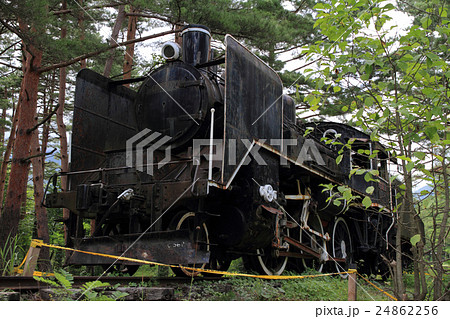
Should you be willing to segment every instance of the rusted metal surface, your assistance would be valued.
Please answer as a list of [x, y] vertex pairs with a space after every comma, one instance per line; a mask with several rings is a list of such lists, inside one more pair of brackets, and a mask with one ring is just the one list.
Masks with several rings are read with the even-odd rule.
[[[111, 80], [99, 74], [88, 69], [84, 69], [78, 73], [75, 95], [71, 155], [71, 171], [76, 171], [94, 169], [104, 166], [105, 150], [124, 149], [126, 145], [126, 140], [137, 133], [135, 114], [132, 110], [136, 92], [123, 86], [109, 86]], [[75, 190], [77, 185], [93, 177], [88, 174], [86, 175], [69, 176], [70, 189]]]
[[298, 161], [294, 158], [292, 158], [281, 152], [271, 145], [259, 140], [256, 140], [255, 143], [265, 149], [277, 155], [298, 166], [312, 173], [336, 184], [340, 185], [343, 184], [339, 182], [335, 179], [315, 169], [314, 169], [307, 165]]
[[[228, 35], [225, 40], [226, 44], [225, 124], [224, 139], [224, 148], [222, 172], [222, 184], [227, 184], [238, 164], [247, 152], [247, 148], [240, 140], [245, 139], [251, 142], [254, 138], [263, 139], [281, 139], [283, 123], [282, 96], [282, 82], [278, 75], [262, 61], [233, 38]], [[231, 140], [236, 140], [236, 156], [230, 156]]]
[[[126, 257], [161, 263], [178, 264], [201, 264], [209, 261], [209, 252], [198, 250], [194, 243], [189, 239], [189, 233], [184, 230], [179, 230], [175, 231], [171, 231], [148, 233], [141, 236], [137, 234], [98, 237], [79, 239], [75, 240], [75, 249], [91, 252], [95, 252], [117, 256], [121, 256]], [[83, 253], [74, 252], [70, 257], [67, 263], [70, 264], [91, 265], [102, 264], [111, 264], [115, 259]], [[117, 263], [122, 264], [137, 264], [132, 262], [119, 260]]]
[[264, 205], [262, 205], [263, 208], [269, 212], [276, 215], [281, 215], [284, 213], [278, 209], [274, 208]]
[[309, 247], [290, 237], [287, 237], [287, 236], [283, 238], [286, 242], [294, 246], [304, 252], [306, 256], [311, 256], [320, 259], [321, 253]]
[[165, 65], [151, 74], [140, 87], [134, 107], [137, 117], [137, 122], [140, 130], [147, 128], [151, 130], [172, 138], [168, 142], [174, 149], [184, 145], [192, 139], [203, 127], [203, 122], [207, 114], [208, 102], [208, 91], [202, 73], [193, 66], [178, 61]]

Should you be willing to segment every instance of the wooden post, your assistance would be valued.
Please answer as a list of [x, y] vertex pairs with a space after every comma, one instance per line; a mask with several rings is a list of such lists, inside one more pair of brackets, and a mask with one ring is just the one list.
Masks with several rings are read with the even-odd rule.
[[29, 250], [27, 254], [27, 258], [24, 266], [24, 270], [22, 276], [33, 276], [37, 263], [39, 256], [40, 250], [40, 246], [37, 246], [37, 244], [42, 243], [44, 242], [41, 240], [32, 240]]
[[348, 282], [348, 301], [356, 301], [357, 299], [357, 291], [356, 280], [357, 276], [356, 269], [356, 264], [350, 264], [349, 266], [348, 273], [349, 271]]

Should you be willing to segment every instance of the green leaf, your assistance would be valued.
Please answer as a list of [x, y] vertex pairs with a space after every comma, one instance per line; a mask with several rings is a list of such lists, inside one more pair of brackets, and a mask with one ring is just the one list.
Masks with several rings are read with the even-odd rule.
[[348, 201], [352, 198], [352, 193], [350, 189], [347, 189], [347, 190], [342, 193], [344, 194], [342, 194], [344, 199]]
[[72, 284], [70, 282], [64, 275], [58, 273], [54, 273], [55, 277], [60, 283], [64, 288], [68, 289], [72, 288]]
[[431, 52], [427, 52], [429, 53], [425, 53], [427, 54], [425, 55], [433, 61], [439, 60], [439, 56]]
[[414, 156], [420, 160], [424, 160], [424, 159], [426, 155], [424, 152], [422, 152], [416, 151], [418, 152], [414, 152]]
[[439, 138], [438, 131], [436, 126], [429, 126], [424, 129], [425, 133], [430, 140], [431, 142], [435, 142], [440, 139]]
[[340, 155], [336, 158], [336, 164], [338, 164], [339, 165], [342, 160], [343, 156], [342, 154]]
[[372, 186], [370, 186], [366, 188], [366, 193], [371, 194], [374, 192], [374, 187]]
[[54, 281], [50, 279], [44, 278], [46, 277], [33, 276], [33, 278], [37, 281], [42, 282], [49, 285], [56, 287], [62, 287], [59, 284]]
[[315, 9], [317, 10], [318, 9], [325, 9], [324, 4], [320, 3], [317, 4], [312, 8]]
[[415, 234], [417, 235], [412, 236], [410, 239], [411, 244], [414, 246], [416, 246], [416, 245], [420, 240], [421, 237], [420, 234]]
[[423, 18], [419, 21], [421, 22], [422, 26], [424, 29], [429, 29], [427, 28], [431, 25], [432, 21], [428, 16], [427, 16]]
[[398, 155], [397, 158], [401, 160], [404, 160], [409, 162], [412, 160], [410, 158], [403, 155]]
[[412, 162], [408, 162], [406, 165], [406, 169], [409, 173], [414, 167], [414, 164], [416, 163]]
[[370, 198], [370, 197], [365, 196], [362, 202], [362, 203], [366, 209], [370, 207], [372, 203], [372, 202]]
[[364, 105], [368, 107], [372, 106], [374, 104], [375, 100], [370, 96], [368, 97], [366, 97], [364, 101]]
[[364, 175], [364, 180], [367, 182], [376, 181], [378, 180], [373, 179], [372, 176], [374, 176], [370, 173], [368, 172]]

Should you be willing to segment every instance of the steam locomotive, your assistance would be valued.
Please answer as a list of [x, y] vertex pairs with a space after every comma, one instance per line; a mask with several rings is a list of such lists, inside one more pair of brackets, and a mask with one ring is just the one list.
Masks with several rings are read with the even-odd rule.
[[[70, 171], [60, 173], [68, 179], [65, 191], [58, 189], [57, 177], [53, 178], [54, 190], [46, 195], [46, 206], [70, 209], [69, 217], [64, 220], [68, 233], [66, 245], [81, 250], [129, 257], [173, 265], [187, 265], [202, 269], [226, 270], [234, 259], [243, 257], [245, 268], [267, 275], [278, 275], [287, 269], [313, 268], [319, 271], [343, 271], [352, 263], [357, 263], [360, 271], [375, 274], [386, 271], [380, 255], [390, 258], [396, 234], [394, 210], [397, 198], [397, 185], [389, 177], [390, 155], [380, 143], [371, 141], [370, 136], [344, 124], [326, 122], [305, 124], [297, 121], [294, 100], [283, 93], [282, 83], [277, 73], [230, 35], [225, 36], [225, 55], [215, 58], [210, 46], [211, 38], [210, 29], [200, 25], [187, 25], [181, 33], [182, 46], [170, 41], [161, 48], [165, 64], [144, 77], [128, 80], [114, 81], [88, 69], [79, 72], [76, 83], [70, 162]], [[74, 252], [65, 261], [72, 265], [111, 265], [111, 259]], [[134, 272], [140, 264], [120, 260], [115, 263], [128, 272]], [[197, 276], [199, 271], [173, 267], [177, 275]], [[142, 81], [137, 91], [128, 88], [126, 84]]]

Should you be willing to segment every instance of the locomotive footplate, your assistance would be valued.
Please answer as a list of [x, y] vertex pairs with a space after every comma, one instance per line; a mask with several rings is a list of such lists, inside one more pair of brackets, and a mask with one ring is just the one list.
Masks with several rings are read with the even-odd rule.
[[[195, 245], [189, 238], [188, 230], [175, 230], [169, 231], [146, 233], [140, 238], [141, 234], [133, 234], [74, 239], [75, 245], [74, 249], [85, 251], [120, 256], [126, 251], [123, 257], [131, 258], [161, 263], [168, 264], [201, 264], [209, 262], [209, 252], [196, 249]], [[73, 252], [67, 261], [68, 265], [93, 265], [104, 264], [109, 265], [113, 263], [115, 259], [100, 256], [77, 252]], [[135, 265], [140, 263], [118, 260], [117, 264]]]

